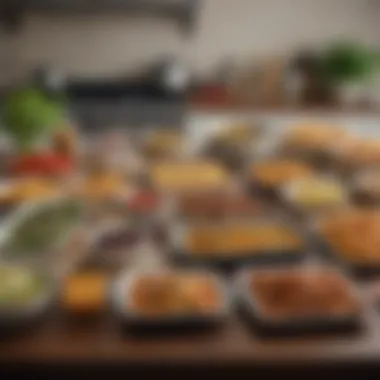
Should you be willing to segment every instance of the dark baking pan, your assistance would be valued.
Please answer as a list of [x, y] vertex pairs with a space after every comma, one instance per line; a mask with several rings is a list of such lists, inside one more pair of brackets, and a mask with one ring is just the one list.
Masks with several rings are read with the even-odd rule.
[[[262, 311], [258, 302], [249, 290], [249, 272], [242, 272], [238, 274], [235, 283], [235, 297], [240, 314], [248, 325], [257, 334], [264, 337], [287, 337], [312, 334], [319, 334], [323, 333], [330, 334], [340, 334], [353, 333], [359, 331], [362, 326], [362, 319], [360, 313], [353, 313], [336, 316], [326, 315], [322, 315], [310, 317], [284, 318], [269, 317]], [[356, 288], [349, 282], [351, 292], [355, 292], [355, 296], [359, 301], [359, 297], [356, 294]]]
[[[187, 250], [184, 243], [186, 234], [187, 224], [173, 226], [170, 232], [170, 248], [172, 257], [175, 262], [180, 265], [191, 266], [204, 266], [208, 268], [213, 268], [225, 270], [232, 270], [244, 266], [267, 266], [283, 264], [293, 264], [301, 262], [305, 259], [305, 254], [306, 248], [303, 243], [298, 249], [285, 249], [281, 248], [274, 250], [245, 252], [241, 254], [237, 252], [231, 252], [231, 255], [225, 255], [216, 257], [205, 252], [205, 255], [199, 254], [196, 256]], [[254, 223], [260, 222], [260, 218], [256, 218]], [[300, 234], [296, 232], [298, 236]]]

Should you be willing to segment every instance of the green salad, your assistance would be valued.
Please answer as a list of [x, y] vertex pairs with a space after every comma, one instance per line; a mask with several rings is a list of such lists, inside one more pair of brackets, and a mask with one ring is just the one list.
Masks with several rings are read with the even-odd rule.
[[48, 253], [61, 241], [74, 225], [78, 223], [82, 214], [81, 212], [82, 208], [76, 201], [68, 201], [58, 203], [45, 205], [34, 212], [26, 216], [15, 228], [5, 245], [4, 250], [6, 256], [34, 256]]
[[31, 271], [26, 268], [14, 266], [0, 266], [0, 306], [24, 306], [40, 295], [46, 288], [47, 283], [44, 277]]

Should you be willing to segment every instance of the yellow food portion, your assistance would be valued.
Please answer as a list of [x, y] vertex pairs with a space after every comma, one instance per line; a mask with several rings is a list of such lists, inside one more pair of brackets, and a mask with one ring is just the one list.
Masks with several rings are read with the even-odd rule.
[[86, 178], [80, 182], [76, 188], [75, 194], [85, 197], [87, 199], [96, 199], [110, 197], [115, 196], [121, 193], [126, 190], [127, 186], [125, 178], [122, 175], [109, 173], [107, 174], [97, 174]]
[[3, 202], [20, 203], [18, 202], [35, 201], [44, 200], [58, 196], [60, 193], [60, 186], [53, 181], [51, 181], [40, 179], [24, 179], [8, 183], [0, 190], [0, 200]]
[[307, 206], [314, 207], [312, 206], [330, 205], [342, 203], [344, 199], [344, 192], [342, 188], [339, 184], [327, 181], [320, 180], [316, 179], [310, 179], [308, 180], [302, 180], [296, 183], [292, 190], [291, 198], [297, 203], [307, 207]]
[[308, 176], [314, 173], [313, 172], [312, 169], [305, 164], [301, 162], [288, 160], [275, 160], [271, 161], [267, 161], [259, 163], [256, 163], [251, 166], [251, 175], [253, 179], [257, 181], [261, 184], [266, 186], [275, 187], [280, 186], [284, 184], [289, 181]]
[[183, 141], [183, 137], [181, 132], [168, 129], [164, 129], [151, 132], [144, 143], [144, 148], [147, 153], [151, 153], [153, 154], [158, 153], [162, 153], [164, 154], [179, 150], [181, 148]]
[[207, 227], [193, 227], [188, 230], [186, 238], [186, 248], [193, 254], [202, 254], [222, 256], [229, 256], [240, 255], [245, 253], [249, 255], [254, 251], [260, 251], [297, 248], [301, 246], [301, 239], [290, 230], [283, 226], [268, 224], [250, 226], [246, 225]]
[[244, 143], [248, 142], [259, 133], [258, 128], [253, 127], [249, 125], [241, 124], [237, 124], [228, 127], [228, 128], [220, 132], [217, 137], [218, 141], [229, 143]]
[[155, 186], [160, 190], [168, 191], [195, 190], [204, 190], [225, 188], [229, 183], [229, 177], [226, 171], [221, 167], [215, 164], [209, 163], [162, 163], [152, 167], [151, 174], [151, 178], [154, 186]]
[[85, 273], [81, 274], [73, 275], [67, 278], [63, 288], [63, 294], [62, 303], [64, 308], [72, 312], [79, 313], [89, 313], [101, 311], [106, 305], [107, 285], [107, 281], [105, 275], [94, 273]]
[[318, 124], [304, 124], [293, 127], [285, 136], [284, 140], [287, 146], [304, 148], [315, 149], [325, 148], [334, 145], [338, 143], [347, 136], [347, 132], [340, 128], [328, 125]]

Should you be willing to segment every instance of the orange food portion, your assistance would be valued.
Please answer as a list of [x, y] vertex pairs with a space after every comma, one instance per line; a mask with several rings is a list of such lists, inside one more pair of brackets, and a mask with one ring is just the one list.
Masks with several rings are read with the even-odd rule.
[[98, 312], [104, 309], [106, 305], [107, 285], [107, 281], [105, 275], [94, 273], [85, 273], [81, 274], [73, 275], [66, 279], [63, 290], [63, 297], [62, 301], [64, 308], [72, 312], [82, 314]]
[[286, 145], [290, 147], [309, 149], [312, 150], [317, 149], [317, 150], [329, 148], [340, 142], [348, 135], [347, 132], [340, 128], [328, 125], [318, 124], [304, 124], [293, 127], [285, 136], [284, 140]]
[[35, 201], [44, 200], [58, 196], [60, 193], [60, 189], [58, 184], [53, 181], [42, 179], [34, 178], [36, 179], [31, 178], [29, 179], [25, 179], [17, 180], [13, 182], [6, 183], [0, 190], [0, 201], [14, 203], [29, 201]]
[[344, 162], [349, 164], [358, 165], [363, 165], [380, 164], [380, 140], [368, 139], [352, 139], [343, 146], [341, 153], [341, 157]]
[[80, 181], [76, 187], [75, 193], [80, 196], [86, 199], [99, 199], [111, 197], [116, 196], [125, 192], [127, 188], [127, 184], [125, 179], [122, 175], [115, 173], [103, 173], [101, 174], [96, 174], [88, 177]]
[[313, 175], [313, 171], [310, 167], [305, 164], [301, 162], [289, 160], [274, 160], [257, 163], [254, 163], [251, 167], [251, 177], [262, 185], [272, 187], [277, 187], [285, 184], [286, 182], [300, 178]]
[[171, 314], [190, 314], [207, 313], [217, 311], [221, 305], [221, 300], [219, 292], [214, 283], [211, 279], [200, 275], [186, 275], [159, 274], [155, 275], [143, 276], [136, 280], [131, 290], [131, 300], [133, 309], [139, 313], [149, 316], [159, 316]]
[[225, 188], [229, 185], [229, 177], [226, 171], [220, 166], [216, 164], [207, 162], [167, 162], [153, 166], [151, 172], [151, 177], [153, 184], [157, 189], [165, 191], [176, 191], [211, 190]]
[[355, 209], [351, 209], [336, 213], [322, 221], [320, 228], [322, 235], [334, 251], [338, 254], [348, 259], [359, 262], [380, 263], [380, 212], [375, 210]]
[[251, 256], [256, 251], [258, 252], [282, 249], [296, 249], [300, 247], [302, 243], [300, 237], [294, 234], [294, 232], [284, 226], [266, 223], [255, 225], [230, 225], [214, 227], [204, 227], [199, 226], [190, 228], [187, 233], [186, 240], [186, 247], [193, 255], [230, 256], [246, 254]]

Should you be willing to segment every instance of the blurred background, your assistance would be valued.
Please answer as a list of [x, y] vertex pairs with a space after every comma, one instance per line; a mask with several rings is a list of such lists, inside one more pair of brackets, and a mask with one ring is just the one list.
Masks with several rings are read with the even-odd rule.
[[[0, 0], [0, 371], [4, 363], [56, 364], [58, 369], [80, 364], [84, 369], [103, 369], [98, 375], [127, 365], [164, 367], [176, 364], [181, 368], [215, 369], [263, 366], [275, 372], [285, 364], [303, 365], [306, 371], [334, 362], [339, 366], [379, 362], [380, 342], [379, 302], [380, 202], [380, 0]], [[120, 328], [144, 330], [145, 338], [124, 335]], [[235, 308], [240, 303], [246, 308], [245, 320]], [[151, 333], [151, 327], [165, 328], [158, 337]]]

